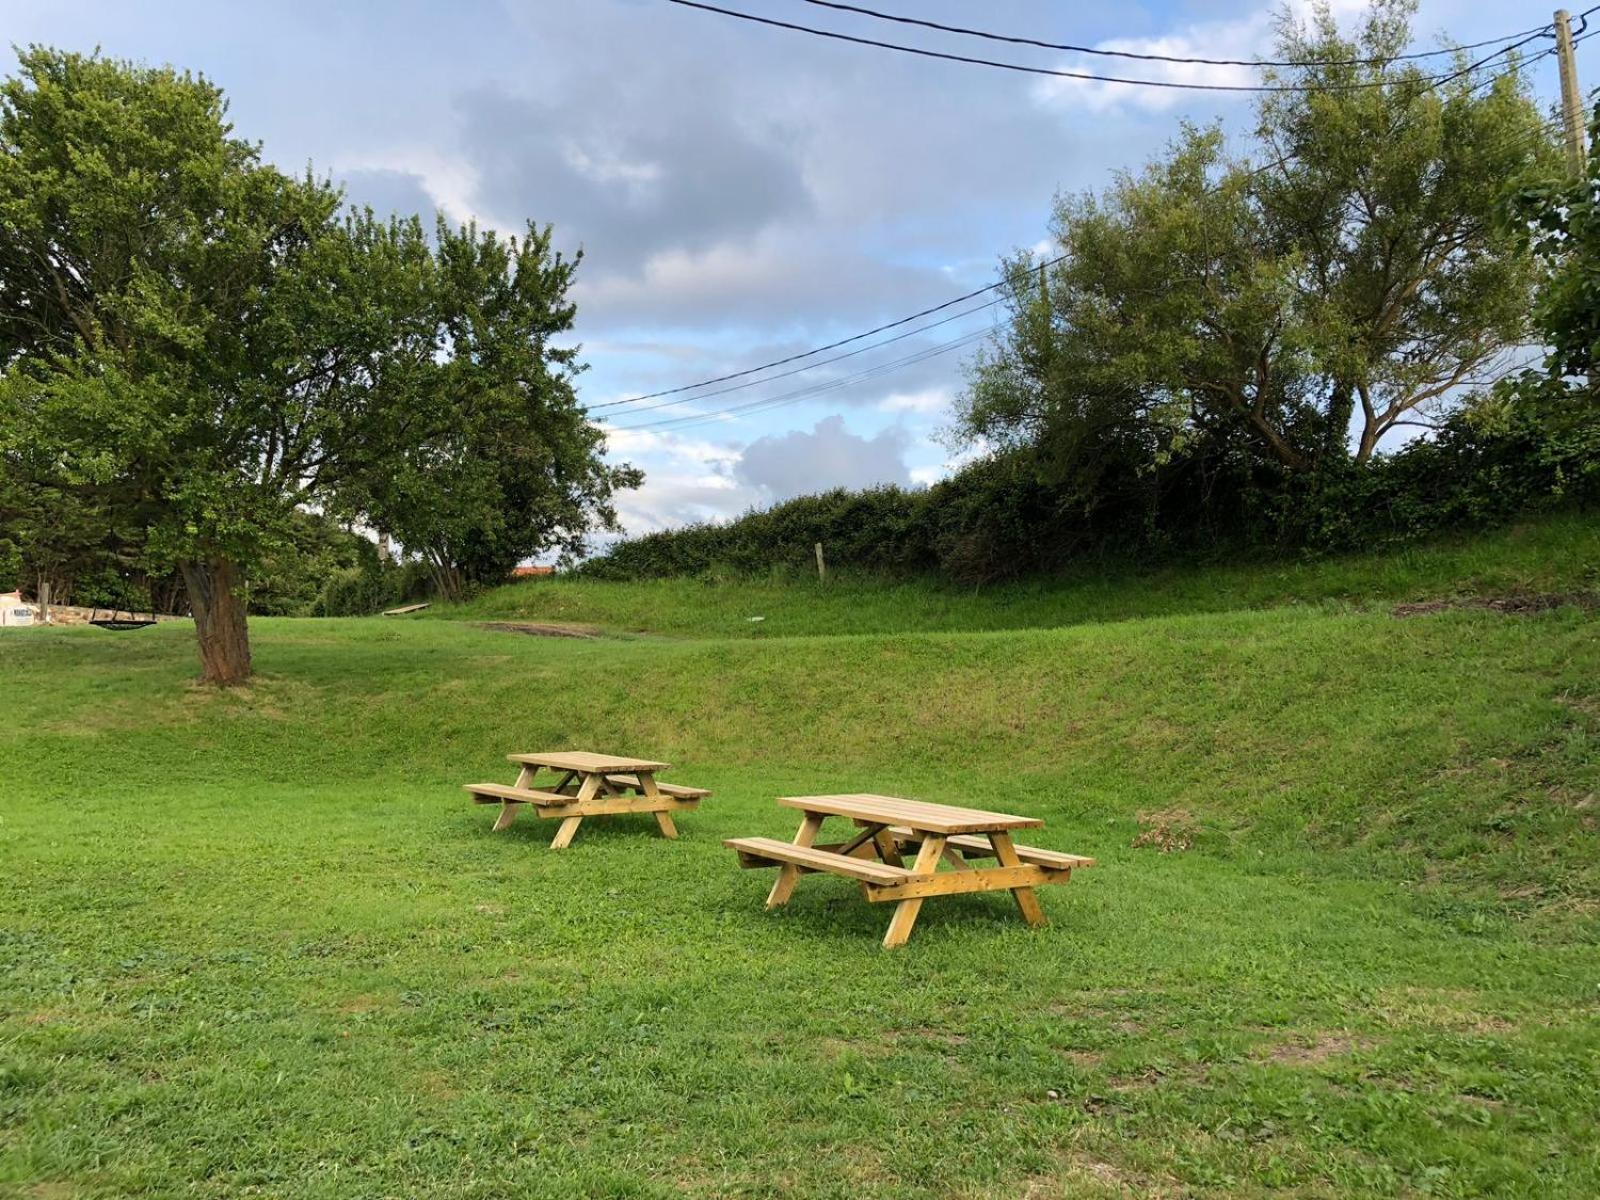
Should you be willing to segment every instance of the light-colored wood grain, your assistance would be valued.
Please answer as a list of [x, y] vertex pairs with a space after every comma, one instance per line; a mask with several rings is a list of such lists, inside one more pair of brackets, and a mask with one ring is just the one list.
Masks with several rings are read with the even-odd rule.
[[699, 805], [699, 800], [676, 800], [665, 797], [655, 799], [629, 794], [615, 795], [599, 795], [588, 801], [579, 802], [570, 797], [564, 798], [569, 802], [560, 806], [541, 806], [535, 810], [539, 816], [563, 819], [570, 816], [600, 816], [664, 812], [668, 813], [694, 811]]
[[560, 806], [572, 803], [574, 797], [564, 794], [516, 786], [486, 783], [464, 785], [464, 789], [471, 793], [478, 803], [504, 802], [530, 804], [537, 806]]
[[[1021, 845], [1013, 845], [1021, 861], [1055, 869], [1087, 868], [1098, 865], [1093, 858]], [[965, 853], [972, 857], [994, 857], [995, 851], [988, 838], [980, 836], [952, 836], [947, 839], [947, 848]], [[902, 843], [920, 841], [921, 834], [907, 827], [889, 827], [888, 832]]]
[[582, 816], [571, 816], [562, 820], [556, 834], [551, 843], [551, 848], [557, 850], [567, 848], [571, 843], [582, 821]]
[[[769, 893], [766, 905], [768, 909], [787, 903], [799, 878], [799, 871], [793, 859], [781, 860], [782, 864], [778, 877]], [[820, 814], [806, 812], [799, 827], [791, 849], [802, 850], [812, 847], [823, 820]]]
[[778, 797], [778, 803], [787, 807], [845, 817], [885, 825], [902, 825], [921, 832], [943, 834], [983, 833], [993, 830], [1037, 827], [1043, 824], [1041, 819], [873, 794], [833, 794], [831, 795]]
[[661, 833], [666, 838], [676, 840], [678, 836], [675, 824], [668, 812], [658, 808], [653, 810], [654, 817]]
[[879, 885], [890, 885], [906, 881], [911, 875], [907, 870], [822, 849], [774, 839], [757, 837], [726, 839], [724, 845], [737, 851], [743, 860], [752, 860], [757, 865], [804, 868], [814, 872], [828, 872]]
[[[905, 944], [908, 940], [923, 902], [920, 896], [901, 899], [895, 909], [883, 942], [884, 949], [892, 949]], [[922, 844], [910, 870], [913, 877], [931, 879], [936, 871], [944, 846], [944, 837], [935, 834], [928, 837]]]
[[661, 762], [580, 751], [564, 751], [560, 752], [508, 754], [508, 760], [519, 764], [542, 766], [564, 771], [568, 770], [586, 774], [624, 774], [665, 770], [671, 765]]
[[[679, 798], [707, 798], [713, 793], [705, 789], [654, 781], [654, 786], [663, 794]], [[639, 776], [630, 774], [607, 775], [610, 782], [629, 788], [637, 789], [641, 787]]]
[[[1011, 888], [1013, 896], [1024, 919], [1032, 926], [1041, 926], [1047, 923], [1037, 897], [1030, 886], [1019, 886]], [[1014, 868], [1022, 865], [1009, 833], [1002, 830], [991, 831], [989, 837], [1002, 868]]]
[[1007, 867], [976, 868], [942, 871], [921, 879], [913, 879], [897, 885], [865, 888], [868, 901], [877, 902], [991, 891], [1013, 890], [1047, 884], [1067, 882], [1071, 871], [1051, 871], [1029, 864]]

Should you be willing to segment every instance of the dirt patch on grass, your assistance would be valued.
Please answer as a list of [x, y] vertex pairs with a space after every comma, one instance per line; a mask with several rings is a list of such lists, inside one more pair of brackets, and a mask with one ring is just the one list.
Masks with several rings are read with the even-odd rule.
[[1407, 987], [1387, 989], [1379, 993], [1375, 1011], [1388, 1022], [1411, 1027], [1428, 1027], [1466, 1034], [1502, 1034], [1512, 1032], [1518, 1027], [1513, 1021], [1481, 1010], [1481, 996], [1471, 990]]
[[1495, 597], [1481, 596], [1446, 598], [1400, 604], [1392, 610], [1395, 617], [1402, 618], [1435, 614], [1454, 609], [1477, 609], [1497, 612], [1508, 615], [1524, 615], [1544, 612], [1567, 606], [1576, 606], [1592, 612], [1600, 607], [1600, 592], [1569, 592], [1565, 593], [1521, 593]]
[[601, 636], [598, 627], [584, 625], [543, 622], [506, 622], [478, 622], [477, 627], [485, 630], [521, 634], [529, 636], [593, 640]]
[[895, 1041], [906, 1040], [934, 1044], [947, 1047], [957, 1047], [967, 1044], [970, 1040], [967, 1034], [929, 1027], [915, 1027], [896, 1031], [890, 1035]]
[[343, 1014], [350, 1015], [365, 1015], [388, 1006], [389, 1002], [386, 998], [371, 993], [354, 996], [338, 1005], [338, 1011]]
[[1376, 1044], [1372, 1039], [1350, 1035], [1334, 1034], [1316, 1034], [1307, 1039], [1278, 1043], [1265, 1048], [1263, 1055], [1265, 1060], [1279, 1065], [1302, 1066], [1314, 1065], [1370, 1048]]
[[[1027, 1180], [1020, 1193], [1006, 1192], [1007, 1196], [1020, 1196], [1020, 1200], [1066, 1200], [1070, 1197], [1097, 1196], [1139, 1197], [1163, 1200], [1188, 1195], [1182, 1186], [1173, 1181], [1162, 1181], [1081, 1150], [1076, 1150], [1066, 1157], [1062, 1165], [1063, 1177]], [[1086, 1185], [1094, 1190], [1085, 1193]]]
[[1136, 816], [1141, 829], [1131, 842], [1132, 848], [1154, 848], [1165, 854], [1190, 850], [1199, 834], [1199, 826], [1188, 809], [1170, 808], [1165, 810], [1143, 811]]

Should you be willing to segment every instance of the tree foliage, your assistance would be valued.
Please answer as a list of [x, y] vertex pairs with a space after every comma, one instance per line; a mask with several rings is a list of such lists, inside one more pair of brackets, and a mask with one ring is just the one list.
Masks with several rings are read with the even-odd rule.
[[[580, 412], [554, 382], [570, 375], [572, 359], [547, 341], [572, 320], [564, 295], [571, 267], [550, 257], [548, 234], [532, 231], [509, 252], [491, 233], [442, 230], [436, 250], [418, 222], [343, 211], [339, 190], [315, 176], [291, 177], [263, 162], [258, 146], [234, 137], [220, 88], [191, 74], [34, 47], [21, 53], [19, 74], [0, 85], [0, 427], [8, 460], [26, 468], [34, 485], [92, 498], [120, 519], [139, 521], [145, 559], [181, 570], [195, 617], [205, 678], [238, 683], [250, 672], [243, 592], [250, 570], [291, 543], [298, 515], [307, 506], [337, 508], [354, 518], [387, 499], [375, 482], [388, 476], [411, 482], [416, 509], [440, 512], [429, 530], [412, 514], [422, 546], [469, 544], [474, 520], [500, 522], [490, 536], [499, 553], [535, 550], [609, 517], [608, 490], [635, 477], [600, 464]], [[498, 496], [461, 472], [463, 458], [536, 427], [568, 490], [553, 512], [547, 487], [511, 513], [489, 513]], [[521, 425], [484, 415], [523, 404]]]
[[974, 366], [960, 416], [964, 436], [1003, 447], [1032, 447], [1052, 477], [1071, 486], [1085, 506], [1100, 502], [1107, 488], [1187, 452], [1233, 450], [1294, 475], [1314, 472], [1330, 463], [1369, 461], [1388, 432], [1407, 423], [1435, 424], [1465, 389], [1490, 377], [1525, 333], [1535, 272], [1500, 216], [1505, 183], [1547, 168], [1556, 151], [1518, 72], [1468, 69], [1438, 83], [1398, 56], [1409, 42], [1410, 0], [1377, 0], [1352, 38], [1342, 35], [1326, 8], [1318, 8], [1308, 29], [1283, 18], [1277, 58], [1327, 64], [1284, 69], [1278, 79], [1309, 90], [1271, 93], [1258, 107], [1250, 155], [1231, 155], [1219, 128], [1185, 128], [1169, 154], [1140, 173], [1120, 176], [1105, 194], [1059, 198], [1053, 228], [1064, 259], [1044, 270], [1027, 255], [1007, 263], [1015, 303], [1011, 324]]
[[428, 399], [427, 419], [419, 423], [410, 407], [401, 412], [406, 427], [395, 431], [396, 450], [355, 481], [345, 500], [369, 521], [427, 559], [441, 594], [457, 599], [469, 584], [503, 581], [520, 560], [551, 548], [575, 555], [591, 528], [617, 526], [610, 498], [616, 488], [637, 486], [642, 477], [632, 468], [607, 466], [600, 457], [604, 434], [582, 418], [573, 387], [577, 350], [551, 343], [570, 329], [576, 309], [567, 297], [578, 263], [552, 251], [550, 229], [534, 229], [510, 241], [471, 226], [454, 229], [441, 220], [436, 231], [436, 269], [430, 283], [429, 310], [438, 352], [421, 367], [416, 387]]

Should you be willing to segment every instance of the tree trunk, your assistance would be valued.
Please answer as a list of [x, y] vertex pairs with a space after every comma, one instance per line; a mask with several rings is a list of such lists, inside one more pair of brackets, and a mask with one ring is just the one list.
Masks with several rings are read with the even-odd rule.
[[245, 607], [237, 594], [238, 574], [234, 564], [223, 557], [180, 563], [195, 623], [202, 669], [201, 682], [218, 686], [233, 686], [247, 681], [252, 673]]

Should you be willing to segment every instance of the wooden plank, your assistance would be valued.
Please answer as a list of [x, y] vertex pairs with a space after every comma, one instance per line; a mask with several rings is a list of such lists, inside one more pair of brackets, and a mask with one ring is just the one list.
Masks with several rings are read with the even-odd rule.
[[992, 830], [1037, 827], [1044, 823], [1040, 819], [872, 794], [840, 794], [816, 796], [778, 797], [778, 803], [784, 806], [887, 825], [903, 825], [922, 832], [944, 834], [980, 833]]
[[523, 803], [538, 806], [560, 806], [572, 804], [574, 797], [564, 794], [508, 785], [489, 783], [462, 785], [474, 798], [477, 803]]
[[769, 865], [803, 867], [816, 872], [826, 872], [880, 885], [890, 885], [907, 881], [913, 876], [908, 870], [833, 852], [798, 842], [787, 842], [770, 838], [753, 837], [724, 840], [724, 845], [750, 858], [767, 861]]
[[584, 751], [562, 751], [543, 753], [523, 753], [507, 755], [508, 760], [520, 764], [542, 766], [564, 771], [569, 770], [584, 774], [624, 774], [665, 770], [670, 764], [648, 760], [600, 754]]
[[424, 610], [430, 607], [430, 603], [424, 602], [403, 606], [384, 611], [382, 615], [389, 616], [393, 616], [404, 615]]
[[871, 839], [877, 854], [881, 861], [893, 866], [900, 867], [904, 865], [894, 838], [882, 827], [868, 826], [874, 831]]
[[924, 879], [888, 886], [867, 886], [865, 890], [868, 901], [879, 902], [991, 891], [1001, 891], [1052, 883], [1066, 883], [1071, 871], [1052, 871], [1030, 864], [1022, 864], [1013, 867], [969, 868], [940, 872]]
[[663, 836], [669, 839], [676, 840], [678, 836], [676, 828], [669, 813], [658, 808], [654, 813], [654, 817]]
[[580, 802], [571, 797], [563, 797], [565, 804], [542, 806], [535, 809], [539, 816], [549, 818], [565, 818], [575, 816], [594, 816], [645, 813], [666, 813], [696, 810], [699, 800], [676, 800], [666, 797], [650, 798], [624, 794], [609, 796], [597, 796], [590, 800]]
[[551, 848], [556, 850], [565, 849], [570, 845], [582, 821], [582, 816], [569, 816], [562, 821], [551, 843]]
[[[904, 898], [899, 902], [892, 917], [883, 942], [884, 949], [892, 949], [905, 944], [909, 938], [923, 902], [921, 897]], [[931, 883], [944, 847], [944, 838], [937, 835], [928, 837], [922, 844], [911, 869], [913, 876], [925, 877]]]
[[[792, 861], [785, 861], [781, 867], [765, 904], [768, 909], [787, 903], [798, 880], [799, 873]], [[792, 850], [808, 848], [813, 844], [824, 818], [821, 814], [807, 812], [804, 816], [795, 838]]]
[[[1053, 869], [1067, 869], [1097, 866], [1094, 858], [1015, 844], [1014, 848], [1022, 861]], [[946, 840], [949, 848], [961, 851], [971, 857], [995, 857], [994, 847], [985, 836], [951, 836]], [[904, 826], [891, 828], [887, 831], [901, 842], [918, 842], [922, 836], [914, 830]]]
[[[1012, 893], [1023, 917], [1031, 926], [1043, 926], [1046, 920], [1036, 896], [1029, 886], [1012, 887]], [[1022, 865], [1008, 832], [998, 830], [990, 832], [989, 837], [1001, 866], [1007, 868]]]
[[[665, 783], [657, 781], [655, 785], [659, 791], [667, 795], [682, 798], [708, 798], [712, 793], [707, 789]], [[626, 787], [640, 789], [639, 776], [631, 774], [620, 774], [618, 775], [608, 775], [608, 780]]]

